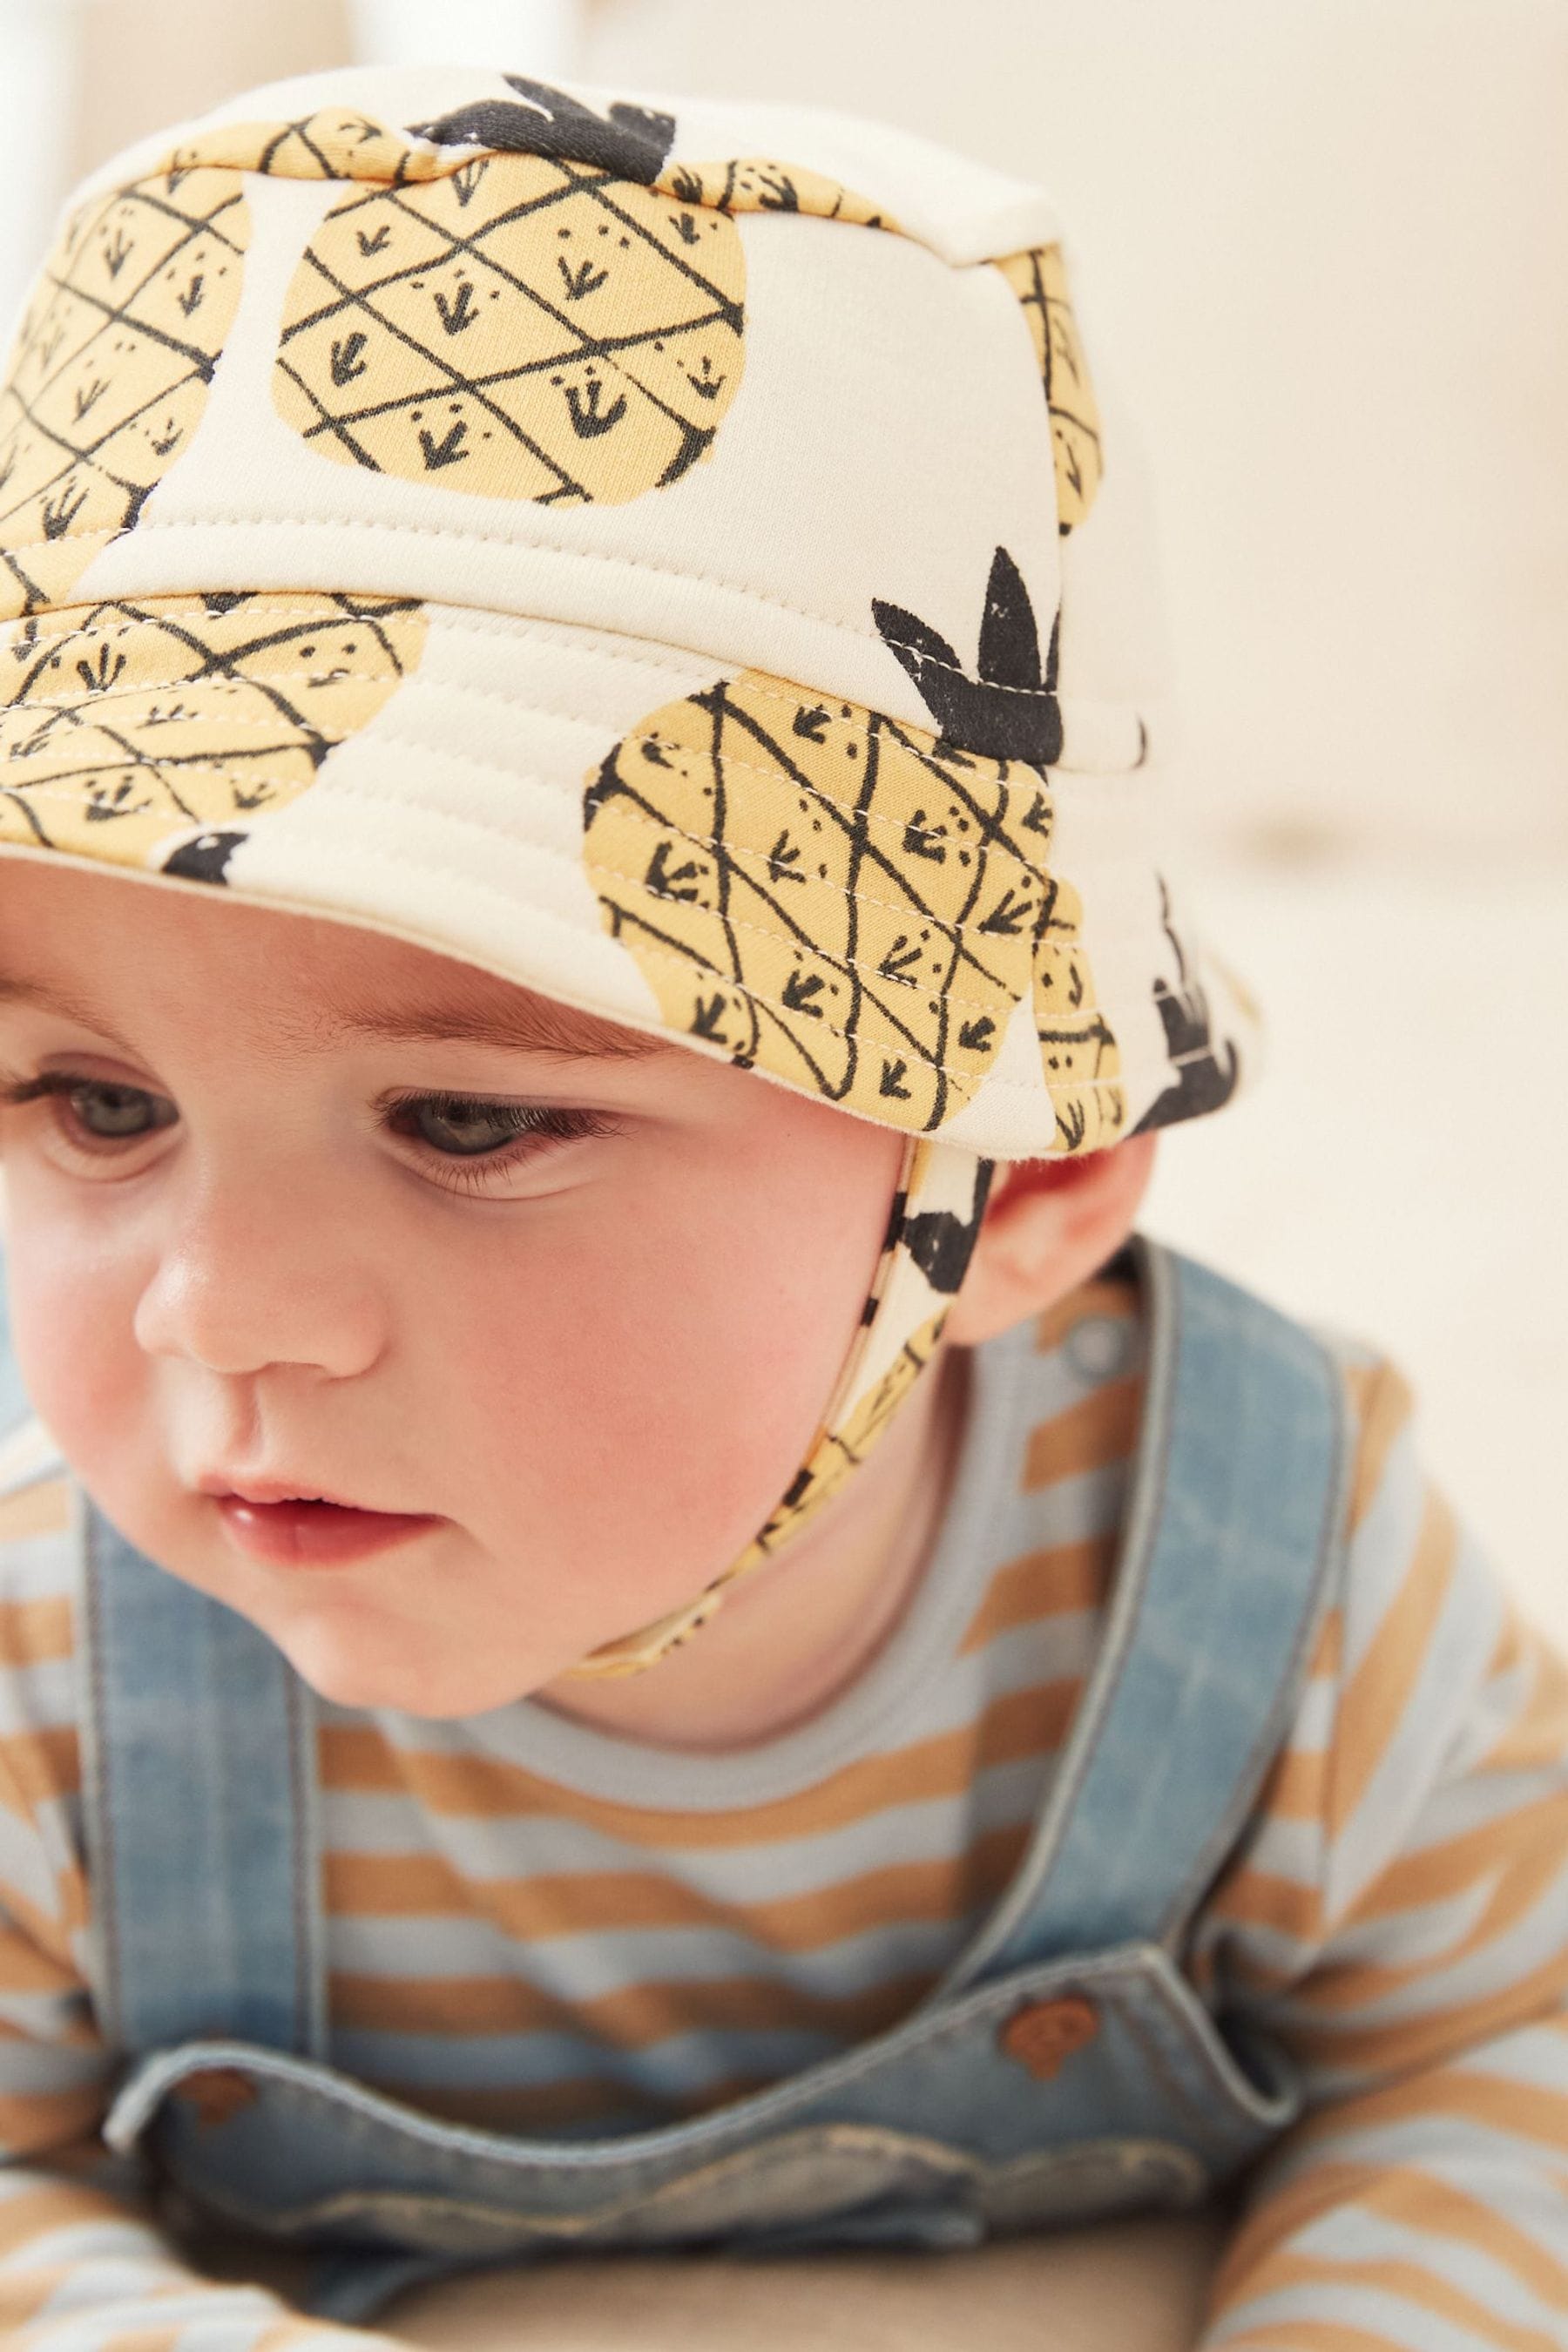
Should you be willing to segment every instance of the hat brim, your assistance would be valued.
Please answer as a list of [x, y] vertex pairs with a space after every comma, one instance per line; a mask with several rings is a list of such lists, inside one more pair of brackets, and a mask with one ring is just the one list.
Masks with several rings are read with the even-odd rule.
[[82, 604], [0, 630], [0, 853], [58, 857], [374, 929], [456, 957], [577, 1008], [736, 1063], [858, 1116], [1004, 1158], [1064, 1155], [1219, 1107], [1250, 1063], [1255, 1020], [1246, 997], [1176, 922], [1128, 799], [1143, 778], [1076, 774], [967, 751], [903, 720], [774, 677], [595, 629], [393, 596], [269, 590]]

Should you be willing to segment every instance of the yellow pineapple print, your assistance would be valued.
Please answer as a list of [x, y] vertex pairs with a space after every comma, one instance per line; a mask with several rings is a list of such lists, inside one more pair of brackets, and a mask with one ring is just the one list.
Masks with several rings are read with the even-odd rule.
[[[111, 603], [91, 608], [85, 629], [53, 633], [36, 622], [13, 641], [0, 702], [0, 839], [215, 882], [257, 815], [287, 803], [310, 786], [328, 751], [371, 719], [420, 656], [427, 624], [415, 600], [310, 593], [161, 597], [154, 609]], [[181, 688], [201, 688], [188, 702]]]
[[89, 201], [68, 223], [22, 325], [0, 401], [0, 618], [16, 617], [62, 601], [103, 544], [135, 523], [144, 502], [195, 432], [238, 299], [249, 222], [237, 172], [172, 163], [157, 173]]
[[762, 158], [740, 158], [716, 163], [680, 163], [666, 166], [654, 184], [685, 204], [711, 207], [724, 213], [752, 212], [795, 213], [896, 232], [898, 226], [891, 217], [837, 181], [804, 167]]
[[1031, 998], [1062, 1150], [1088, 1150], [1116, 1138], [1125, 1115], [1115, 1039], [1095, 1003], [1076, 895], [1047, 866], [1054, 819], [1047, 767], [1062, 742], [1053, 674], [1043, 682], [1032, 613], [1017, 570], [1001, 549], [993, 566], [977, 679], [964, 676], [951, 647], [912, 615], [879, 603], [878, 625], [943, 722], [942, 736], [752, 671], [659, 709], [616, 746], [586, 786], [584, 857], [606, 927], [637, 959], [669, 1025], [852, 1109], [916, 1132], [938, 1129], [970, 1099], [991, 1068], [1014, 1006]]
[[1026, 249], [996, 262], [1024, 307], [1039, 365], [1051, 427], [1060, 532], [1065, 535], [1085, 520], [1093, 504], [1102, 475], [1100, 416], [1073, 315], [1061, 247], [1054, 245]]
[[331, 460], [477, 494], [549, 504], [623, 503], [676, 481], [709, 453], [742, 379], [745, 259], [733, 213], [783, 208], [881, 226], [870, 206], [823, 175], [759, 162], [665, 166], [676, 125], [669, 116], [622, 104], [602, 116], [550, 86], [507, 76], [526, 104], [483, 100], [416, 130], [445, 152], [436, 156], [366, 120], [355, 132], [340, 117], [249, 138], [257, 168], [316, 173], [323, 158], [369, 185], [343, 197], [315, 232], [289, 291], [274, 380], [274, 405], [287, 423]]
[[174, 149], [169, 162], [175, 171], [211, 166], [286, 179], [383, 181], [399, 184], [438, 177], [455, 167], [426, 146], [412, 144], [407, 134], [352, 108], [321, 110], [294, 121], [219, 124]]
[[678, 478], [708, 452], [742, 380], [744, 260], [731, 221], [568, 161], [492, 152], [420, 186], [356, 191], [336, 205], [315, 233], [287, 298], [273, 388], [278, 413], [313, 446], [336, 461], [481, 495], [555, 504], [620, 503]]

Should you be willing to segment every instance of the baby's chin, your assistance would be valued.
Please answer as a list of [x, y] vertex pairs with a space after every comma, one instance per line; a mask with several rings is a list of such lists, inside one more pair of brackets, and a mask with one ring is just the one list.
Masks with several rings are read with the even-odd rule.
[[396, 1626], [369, 1629], [362, 1617], [352, 1628], [310, 1621], [264, 1627], [307, 1685], [330, 1704], [362, 1712], [391, 1712], [435, 1721], [458, 1719], [488, 1713], [530, 1696], [563, 1670], [558, 1660], [490, 1655], [479, 1661], [466, 1655], [447, 1656], [428, 1630]]

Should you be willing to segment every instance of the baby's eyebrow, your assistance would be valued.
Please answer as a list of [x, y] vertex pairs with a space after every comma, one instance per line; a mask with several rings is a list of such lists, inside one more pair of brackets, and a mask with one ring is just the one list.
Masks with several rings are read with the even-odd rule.
[[19, 1003], [35, 1006], [83, 1026], [97, 1028], [102, 1034], [113, 1037], [115, 1033], [105, 1025], [95, 1008], [64, 990], [36, 981], [0, 973], [0, 1004]]
[[463, 1042], [570, 1058], [642, 1058], [668, 1053], [672, 1049], [659, 1037], [624, 1028], [548, 999], [521, 996], [519, 1002], [483, 1008], [459, 1003], [446, 1006], [424, 1004], [405, 1010], [374, 1008], [332, 1015], [328, 1025], [336, 1035], [396, 1043]]
[[[279, 1024], [293, 1041], [317, 1045], [340, 1039], [366, 1039], [395, 1043], [468, 1043], [563, 1058], [639, 1059], [673, 1051], [662, 1038], [626, 1028], [520, 989], [513, 998], [487, 1005], [461, 1000], [409, 1006], [365, 1006]], [[58, 986], [0, 972], [0, 1003], [25, 1003], [47, 1010], [123, 1045], [98, 1010]]]

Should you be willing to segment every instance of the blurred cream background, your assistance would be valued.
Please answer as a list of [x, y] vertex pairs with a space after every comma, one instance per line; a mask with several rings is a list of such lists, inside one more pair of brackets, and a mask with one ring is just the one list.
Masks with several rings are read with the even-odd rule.
[[1568, 8], [1548, 0], [0, 0], [0, 314], [13, 311], [69, 180], [127, 140], [250, 82], [346, 58], [447, 55], [639, 91], [729, 89], [876, 112], [1045, 181], [1062, 205], [1089, 357], [1139, 423], [1156, 489], [1184, 738], [1178, 804], [1189, 887], [1272, 1019], [1273, 1059], [1262, 1086], [1223, 1116], [1169, 1134], [1143, 1223], [1308, 1317], [1358, 1330], [1388, 1349], [1417, 1385], [1431, 1465], [1530, 1605], [1568, 1642], [1568, 1552], [1550, 1469], [1568, 1434], [1568, 1254], [1559, 1234], [1559, 1167], [1568, 1156]]

